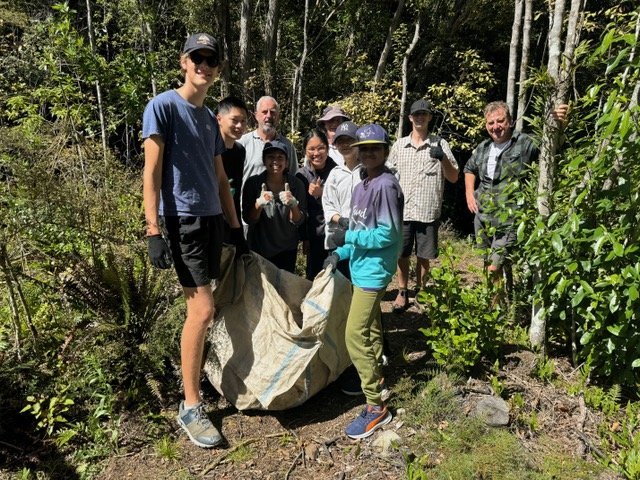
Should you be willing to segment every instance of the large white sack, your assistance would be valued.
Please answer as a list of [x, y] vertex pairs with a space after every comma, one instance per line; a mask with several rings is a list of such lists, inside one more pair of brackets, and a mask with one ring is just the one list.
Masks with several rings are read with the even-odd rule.
[[238, 409], [282, 410], [299, 405], [336, 379], [351, 364], [345, 345], [344, 331], [351, 299], [351, 284], [338, 272], [322, 271], [313, 282], [279, 269], [255, 253], [244, 256], [241, 261], [234, 261], [232, 248], [225, 247], [222, 255], [220, 280], [214, 291], [217, 314], [208, 338], [210, 344], [204, 369], [212, 385]]

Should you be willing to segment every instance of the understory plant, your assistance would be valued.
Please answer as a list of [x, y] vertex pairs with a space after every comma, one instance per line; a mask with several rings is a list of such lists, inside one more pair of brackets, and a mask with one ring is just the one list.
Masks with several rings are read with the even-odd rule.
[[626, 16], [618, 15], [586, 61], [593, 69], [604, 72], [573, 108], [568, 128], [566, 145], [559, 156], [552, 202], [552, 213], [547, 217], [538, 214], [533, 191], [519, 220], [517, 252], [520, 270], [529, 276], [527, 280], [532, 287], [534, 302], [542, 306], [542, 312], [547, 322], [547, 337], [558, 337], [573, 345], [576, 362], [589, 362], [592, 376], [635, 389], [640, 379], [640, 183], [640, 153], [638, 93], [640, 89], [640, 68], [637, 61], [638, 34], [636, 28], [638, 12]]
[[431, 282], [417, 295], [417, 302], [424, 306], [426, 310], [425, 318], [427, 325], [420, 330], [425, 336], [434, 358], [439, 365], [456, 372], [462, 373], [470, 371], [483, 357], [490, 361], [496, 358], [504, 341], [505, 333], [505, 312], [500, 303], [496, 301], [498, 291], [496, 286], [487, 279], [475, 284], [466, 284], [461, 271], [456, 266], [456, 258], [452, 245], [447, 245], [441, 255], [441, 265], [430, 269]]

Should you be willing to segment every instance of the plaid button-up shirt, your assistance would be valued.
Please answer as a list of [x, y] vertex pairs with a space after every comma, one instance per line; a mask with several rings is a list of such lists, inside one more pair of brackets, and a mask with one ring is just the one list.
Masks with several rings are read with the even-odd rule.
[[387, 163], [390, 169], [395, 172], [405, 197], [404, 221], [416, 221], [426, 223], [430, 223], [440, 219], [445, 177], [441, 163], [438, 159], [431, 157], [430, 152], [431, 147], [435, 147], [439, 141], [446, 158], [441, 162], [449, 161], [458, 170], [458, 165], [447, 142], [436, 135], [431, 135], [419, 146], [412, 145], [410, 135], [401, 138], [395, 142], [391, 149]]

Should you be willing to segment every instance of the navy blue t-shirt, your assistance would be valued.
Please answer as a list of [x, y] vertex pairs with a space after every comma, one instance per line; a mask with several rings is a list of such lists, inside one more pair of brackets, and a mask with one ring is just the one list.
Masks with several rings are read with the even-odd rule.
[[176, 90], [170, 90], [156, 96], [147, 104], [143, 116], [143, 139], [158, 135], [164, 140], [164, 149], [159, 211], [159, 215], [209, 216], [221, 214], [222, 210], [219, 197], [219, 187], [214, 165], [214, 157], [221, 154], [225, 149], [217, 121], [212, 111], [206, 107], [198, 107], [190, 103], [180, 96]]

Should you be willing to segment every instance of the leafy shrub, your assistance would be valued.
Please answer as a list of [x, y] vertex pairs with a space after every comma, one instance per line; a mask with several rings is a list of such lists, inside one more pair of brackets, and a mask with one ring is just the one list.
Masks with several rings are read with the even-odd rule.
[[431, 268], [430, 273], [434, 283], [428, 285], [418, 294], [417, 301], [426, 307], [429, 326], [419, 329], [425, 336], [438, 364], [454, 371], [465, 372], [475, 366], [481, 358], [486, 357], [490, 360], [496, 358], [505, 336], [505, 326], [504, 313], [500, 305], [492, 305], [497, 291], [491, 283], [486, 281], [475, 285], [465, 285], [461, 272], [454, 266], [455, 260], [453, 249], [449, 244], [441, 256], [442, 262], [441, 266]]
[[540, 216], [535, 209], [535, 193], [531, 193], [519, 221], [518, 236], [521, 271], [528, 273], [535, 297], [543, 306], [550, 334], [557, 333], [574, 342], [579, 360], [588, 362], [595, 377], [605, 378], [610, 382], [634, 387], [640, 379], [640, 214], [640, 193], [636, 187], [640, 182], [640, 165], [633, 160], [640, 156], [637, 98], [633, 100], [635, 81], [628, 81], [640, 74], [637, 61], [632, 60], [636, 39], [630, 34], [635, 25], [635, 17], [620, 25], [612, 25], [588, 61], [606, 72], [587, 92], [574, 109], [570, 126], [575, 140], [566, 149], [560, 158], [552, 204], [554, 212], [547, 218]]

